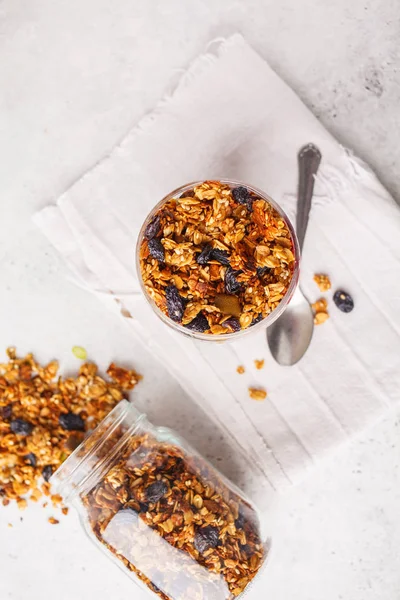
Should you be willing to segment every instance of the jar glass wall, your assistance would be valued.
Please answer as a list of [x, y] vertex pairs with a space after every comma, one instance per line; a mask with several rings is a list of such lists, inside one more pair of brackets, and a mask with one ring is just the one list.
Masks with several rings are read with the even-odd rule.
[[108, 416], [91, 435], [63, 464], [52, 478], [52, 482], [61, 494], [78, 509], [87, 532], [129, 575], [163, 600], [227, 600], [240, 596], [263, 566], [268, 552], [268, 544], [263, 535], [256, 509], [240, 491], [184, 441], [169, 429], [153, 426], [126, 401], [122, 401]]

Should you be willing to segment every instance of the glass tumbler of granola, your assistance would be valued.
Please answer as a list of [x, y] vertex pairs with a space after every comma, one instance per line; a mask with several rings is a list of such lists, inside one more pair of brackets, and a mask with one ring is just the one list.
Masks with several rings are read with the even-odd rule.
[[138, 277], [145, 296], [158, 316], [166, 323], [183, 334], [207, 341], [236, 338], [247, 332], [267, 327], [281, 315], [290, 300], [298, 283], [300, 252], [294, 228], [282, 209], [270, 198], [255, 187], [224, 179], [225, 180], [197, 182], [183, 186], [169, 194], [155, 206], [145, 221], [139, 235], [136, 254]]
[[262, 536], [256, 510], [240, 491], [171, 430], [154, 426], [125, 399], [117, 405], [92, 433], [58, 469], [51, 480], [67, 502], [71, 502], [78, 510], [85, 528], [91, 538], [135, 581], [163, 600], [231, 600], [238, 597], [246, 590], [265, 562], [269, 546]]

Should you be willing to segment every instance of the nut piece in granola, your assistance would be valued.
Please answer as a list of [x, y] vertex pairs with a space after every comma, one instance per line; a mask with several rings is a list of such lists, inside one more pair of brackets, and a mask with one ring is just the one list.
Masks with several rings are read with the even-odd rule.
[[329, 317], [327, 309], [328, 303], [325, 298], [321, 298], [311, 305], [314, 312], [314, 324], [319, 325], [325, 322]]
[[320, 299], [313, 303], [312, 306], [314, 313], [322, 312], [326, 312], [328, 304], [327, 300], [324, 298], [320, 298]]
[[245, 186], [234, 187], [219, 181], [206, 181], [183, 192], [181, 196], [168, 199], [149, 219], [145, 227], [139, 250], [140, 272], [145, 291], [161, 312], [179, 326], [196, 333], [212, 335], [232, 334], [248, 328], [266, 318], [281, 302], [288, 290], [295, 268], [294, 244], [288, 223], [267, 200]]
[[331, 288], [331, 284], [330, 280], [328, 276], [324, 274], [315, 274], [314, 276], [314, 280], [317, 284], [321, 292], [325, 292], [329, 290]]
[[315, 314], [314, 319], [314, 324], [317, 325], [323, 324], [325, 322], [329, 319], [329, 314], [326, 312], [319, 312]]
[[264, 389], [258, 388], [254, 388], [250, 387], [248, 391], [251, 398], [257, 401], [263, 401], [267, 397], [267, 393]]

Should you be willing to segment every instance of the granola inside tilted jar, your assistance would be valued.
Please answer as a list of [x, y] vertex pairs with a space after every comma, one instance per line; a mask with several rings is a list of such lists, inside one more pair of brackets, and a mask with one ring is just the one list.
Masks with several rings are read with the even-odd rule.
[[184, 186], [169, 195], [157, 205], [147, 218], [139, 235], [137, 253], [137, 268], [142, 289], [159, 317], [176, 329], [187, 335], [203, 339], [231, 337], [253, 329], [261, 322], [267, 327], [281, 314], [291, 297], [298, 281], [299, 255], [298, 243], [292, 225], [280, 207], [263, 193], [254, 187], [225, 180], [200, 182]]
[[122, 401], [106, 418], [92, 434], [63, 464], [51, 479], [67, 502], [72, 502], [78, 510], [88, 533], [132, 578], [163, 600], [229, 600], [240, 596], [260, 570], [267, 556], [268, 546], [261, 536], [259, 520], [255, 509], [239, 490], [169, 429], [153, 426], [126, 401]]

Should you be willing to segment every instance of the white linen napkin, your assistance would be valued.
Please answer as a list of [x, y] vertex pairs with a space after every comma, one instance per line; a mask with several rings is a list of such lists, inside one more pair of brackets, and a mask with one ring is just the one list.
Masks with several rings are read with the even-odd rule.
[[[314, 462], [377, 419], [399, 400], [400, 376], [400, 210], [369, 169], [338, 144], [291, 90], [238, 34], [214, 45], [214, 50], [199, 58], [184, 75], [172, 96], [162, 101], [153, 113], [143, 119], [110, 154], [79, 180], [53, 205], [35, 215], [36, 223], [63, 257], [79, 282], [124, 316], [128, 327], [165, 363], [195, 401], [205, 407], [221, 426], [230, 432], [269, 489], [280, 490], [297, 481]], [[334, 287], [348, 290], [356, 301], [353, 313], [343, 314], [333, 305], [331, 292], [327, 294], [331, 319], [316, 329], [309, 351], [298, 365], [288, 368], [278, 366], [269, 354], [264, 332], [250, 335], [239, 341], [221, 344], [196, 342], [169, 330], [152, 312], [139, 292], [134, 263], [134, 249], [138, 231], [149, 210], [167, 193], [182, 184], [195, 180], [228, 177], [254, 184], [274, 197], [291, 216], [295, 214], [297, 178], [297, 150], [308, 141], [320, 147], [323, 157], [303, 255], [301, 285], [311, 302], [322, 296], [312, 278], [316, 272], [328, 273]], [[249, 399], [248, 386], [261, 385], [269, 391], [264, 403]], [[252, 360], [265, 358], [265, 369], [256, 371]], [[241, 364], [247, 369], [243, 375], [236, 374], [236, 367]]]

